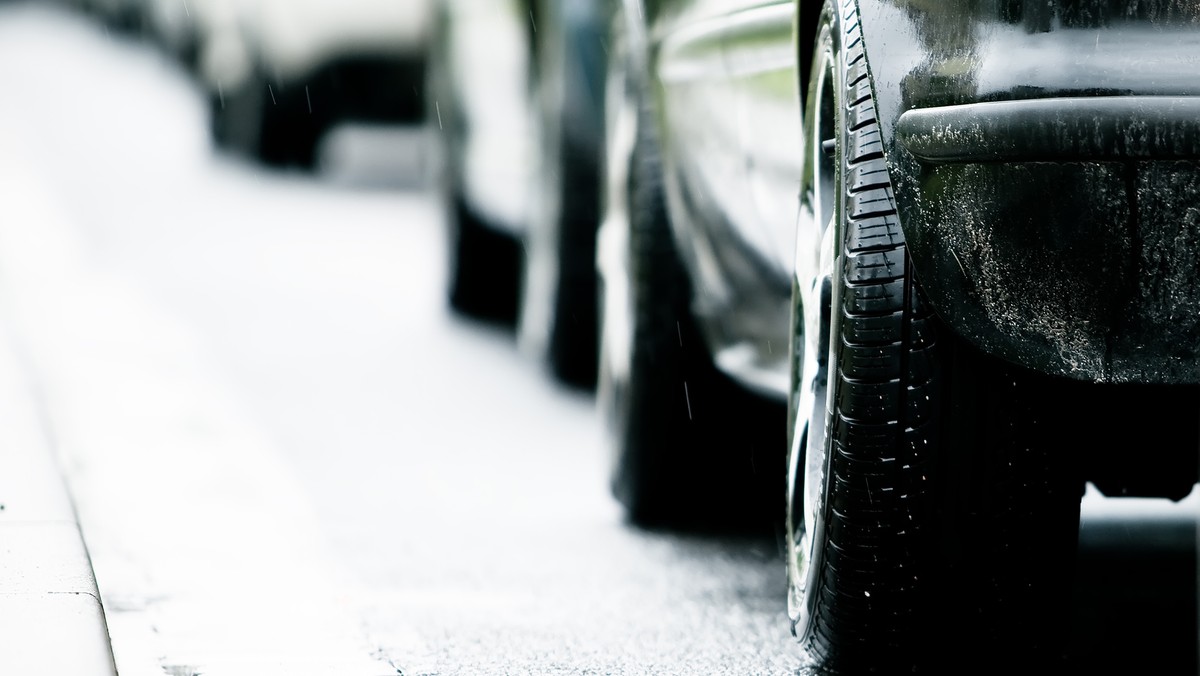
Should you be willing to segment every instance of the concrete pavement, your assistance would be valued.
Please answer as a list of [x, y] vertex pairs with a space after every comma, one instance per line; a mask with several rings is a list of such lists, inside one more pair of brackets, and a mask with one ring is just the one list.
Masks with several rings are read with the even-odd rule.
[[0, 673], [27, 676], [69, 674], [76, 676], [110, 676], [116, 673], [106, 621], [91, 564], [71, 500], [68, 495], [33, 385], [12, 339], [6, 315], [0, 317], [0, 638]]

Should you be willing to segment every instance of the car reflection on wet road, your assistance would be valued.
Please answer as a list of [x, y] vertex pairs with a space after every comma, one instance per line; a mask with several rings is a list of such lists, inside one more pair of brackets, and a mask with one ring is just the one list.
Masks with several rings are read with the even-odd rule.
[[[120, 42], [73, 15], [18, 6], [0, 11], [0, 156], [9, 177], [19, 172], [51, 198], [16, 211], [0, 203], [5, 320], [22, 335], [46, 394], [47, 419], [60, 440], [123, 668], [189, 664], [199, 673], [270, 673], [282, 650], [301, 656], [307, 648], [294, 637], [237, 642], [276, 621], [321, 642], [313, 628], [288, 621], [289, 599], [325, 610], [321, 631], [344, 639], [322, 647], [327, 666], [346, 655], [405, 673], [792, 673], [803, 661], [787, 629], [782, 562], [774, 534], [727, 536], [640, 531], [626, 526], [606, 490], [607, 463], [589, 396], [558, 389], [516, 351], [512, 335], [458, 320], [443, 309], [445, 252], [437, 202], [415, 174], [424, 166], [420, 133], [351, 129], [327, 148], [335, 166], [323, 178], [265, 172], [210, 150], [199, 89], [145, 45]], [[1195, 506], [1169, 507], [1145, 520], [1090, 500], [1086, 508], [1073, 663], [1094, 673], [1196, 673]], [[163, 553], [164, 542], [202, 550], [204, 567]], [[208, 491], [179, 499], [190, 472], [209, 472]], [[156, 400], [174, 384], [188, 386], [167, 402]], [[336, 673], [376, 673], [369, 664]]]

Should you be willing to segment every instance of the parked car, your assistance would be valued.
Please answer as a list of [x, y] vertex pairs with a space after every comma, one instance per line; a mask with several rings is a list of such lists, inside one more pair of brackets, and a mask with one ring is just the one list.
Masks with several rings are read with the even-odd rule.
[[145, 14], [146, 32], [172, 57], [190, 70], [196, 70], [200, 46], [203, 42], [206, 29], [214, 25], [213, 17], [214, 7], [221, 0], [144, 0], [146, 5]]
[[522, 347], [563, 381], [590, 389], [596, 373], [596, 302], [595, 241], [600, 199], [600, 162], [603, 145], [603, 84], [608, 11], [602, 0], [444, 0], [435, 39], [437, 76], [430, 81], [439, 107], [448, 169], [444, 183], [455, 246], [451, 269], [451, 305], [469, 314], [515, 324]]
[[84, 11], [97, 17], [107, 25], [117, 30], [136, 31], [141, 25], [143, 7], [140, 0], [71, 0], [71, 3]]
[[[758, 7], [754, 12], [718, 13], [740, 3], [622, 3], [616, 14], [608, 50], [605, 211], [596, 246], [602, 291], [598, 401], [611, 433], [613, 449], [612, 488], [634, 522], [645, 524], [734, 524], [780, 517], [783, 511], [782, 487], [786, 441], [787, 360], [790, 271], [784, 233], [794, 226], [787, 207], [761, 198], [764, 186], [786, 195], [789, 180], [799, 173], [800, 146], [795, 94], [790, 2], [762, 9], [761, 3], [741, 2], [742, 9]], [[757, 46], [761, 63], [773, 69], [762, 79], [776, 96], [751, 111], [745, 84], [729, 77], [723, 45], [732, 24], [763, 16], [764, 10], [781, 21], [750, 24], [769, 40]], [[766, 148], [752, 173], [747, 162], [751, 140]], [[751, 178], [780, 181], [751, 190]], [[783, 222], [767, 219], [782, 212]]]
[[450, 253], [448, 295], [451, 307], [469, 316], [513, 324], [518, 311], [523, 253], [519, 241], [528, 227], [532, 197], [533, 165], [532, 116], [528, 99], [529, 55], [529, 16], [519, 0], [443, 0], [436, 5], [431, 46], [427, 97], [430, 123], [435, 123], [443, 158], [443, 170], [439, 186], [445, 202]]
[[598, 353], [596, 248], [596, 234], [600, 217], [602, 160], [604, 149], [604, 102], [605, 54], [610, 15], [609, 0], [526, 0], [532, 20], [531, 94], [537, 154], [533, 193], [538, 197], [524, 244], [525, 257], [518, 336], [524, 350], [549, 366], [552, 374], [565, 383], [589, 389], [595, 386]]
[[622, 0], [615, 23], [608, 91], [606, 210], [599, 237], [602, 305], [600, 400], [614, 429], [614, 486], [633, 517], [709, 508], [722, 482], [692, 481], [700, 464], [731, 457], [744, 468], [762, 422], [728, 414], [723, 387], [699, 386], [713, 372], [789, 407], [770, 424], [787, 429], [786, 548], [792, 628], [818, 669], [833, 673], [988, 672], [1024, 663], [1058, 664], [1064, 652], [1081, 495], [1088, 480], [1110, 496], [1185, 497], [1197, 482], [1200, 392], [1200, 78], [1190, 61], [1200, 43], [1195, 5], [1133, 2], [957, 3], [887, 0], [808, 2]]
[[427, 0], [205, 0], [211, 4], [198, 51], [199, 75], [210, 94], [214, 138], [221, 144], [276, 165], [313, 166], [320, 137], [337, 122], [348, 119], [368, 121], [417, 122], [424, 118], [424, 73], [432, 2]]

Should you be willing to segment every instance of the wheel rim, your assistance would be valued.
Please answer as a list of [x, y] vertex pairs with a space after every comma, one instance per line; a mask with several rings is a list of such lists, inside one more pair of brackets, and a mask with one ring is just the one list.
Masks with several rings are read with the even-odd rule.
[[820, 566], [818, 543], [823, 537], [827, 456], [826, 431], [829, 425], [833, 349], [840, 337], [837, 324], [832, 321], [832, 308], [838, 307], [835, 278], [839, 257], [836, 160], [842, 144], [835, 93], [837, 87], [834, 48], [826, 25], [814, 68], [806, 113], [806, 147], [808, 168], [802, 185], [800, 219], [813, 230], [809, 238], [816, 251], [798, 251], [797, 257], [811, 257], [798, 263], [795, 283], [794, 336], [792, 403], [793, 418], [789, 444], [787, 515], [788, 576], [789, 584], [788, 605], [794, 633], [802, 637], [809, 627], [809, 606], [805, 594]]

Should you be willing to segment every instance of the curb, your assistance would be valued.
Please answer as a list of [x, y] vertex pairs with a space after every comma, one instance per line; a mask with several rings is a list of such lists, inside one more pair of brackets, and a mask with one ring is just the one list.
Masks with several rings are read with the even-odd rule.
[[0, 558], [0, 673], [29, 675], [46, 674], [71, 674], [75, 676], [115, 676], [116, 670], [105, 617], [91, 563], [74, 510], [37, 403], [37, 397], [15, 351], [8, 324], [0, 326]]

